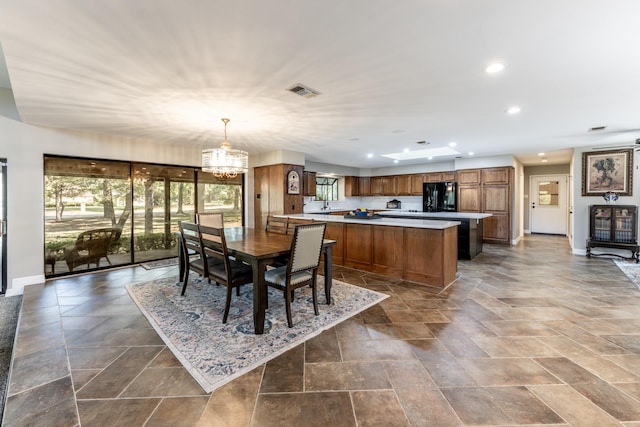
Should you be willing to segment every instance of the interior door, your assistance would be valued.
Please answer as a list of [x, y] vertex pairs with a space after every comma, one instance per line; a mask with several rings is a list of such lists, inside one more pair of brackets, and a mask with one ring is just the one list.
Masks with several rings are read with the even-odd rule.
[[565, 175], [555, 175], [553, 176], [532, 176], [530, 179], [530, 229], [532, 233], [537, 233], [567, 235], [568, 214], [567, 201], [567, 183], [568, 177]]
[[7, 285], [7, 262], [5, 254], [7, 253], [6, 225], [7, 212], [6, 197], [7, 193], [6, 174], [7, 167], [6, 163], [6, 159], [0, 159], [0, 236], [0, 269], [1, 291], [4, 295], [6, 291]]

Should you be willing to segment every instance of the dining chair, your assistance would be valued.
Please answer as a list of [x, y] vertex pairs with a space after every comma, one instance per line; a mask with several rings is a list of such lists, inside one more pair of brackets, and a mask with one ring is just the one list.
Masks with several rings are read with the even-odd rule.
[[276, 217], [272, 215], [268, 215], [267, 220], [266, 227], [266, 231], [279, 233], [282, 234], [286, 234], [289, 219], [286, 217]]
[[297, 224], [298, 225], [303, 224], [307, 224], [311, 223], [314, 219], [308, 218], [289, 217], [288, 220], [286, 233], [288, 234], [292, 234]]
[[[184, 264], [182, 281], [183, 285], [181, 295], [184, 295], [188, 284], [189, 271], [193, 271], [204, 277], [208, 277], [208, 270], [216, 260], [208, 260], [204, 254], [197, 224], [184, 221], [180, 221], [179, 225], [182, 250], [184, 256], [183, 260]], [[193, 257], [194, 253], [197, 257]]]
[[240, 286], [253, 282], [253, 271], [251, 266], [229, 257], [224, 230], [224, 228], [199, 225], [199, 231], [204, 254], [207, 259], [212, 261], [208, 261], [208, 278], [227, 287], [225, 307], [223, 317], [223, 323], [227, 322], [230, 306], [232, 291], [236, 287], [236, 295], [240, 294]]
[[224, 226], [224, 217], [222, 212], [205, 212], [201, 213], [196, 213], [195, 217], [196, 223], [202, 225], [210, 227], [223, 228]]
[[289, 328], [293, 327], [291, 311], [291, 301], [293, 297], [294, 290], [309, 285], [311, 286], [314, 311], [315, 315], [319, 315], [317, 301], [317, 273], [325, 233], [326, 223], [310, 223], [312, 224], [297, 225], [294, 230], [291, 245], [291, 254], [287, 265], [265, 271], [265, 284], [283, 291], [284, 295], [287, 320]]

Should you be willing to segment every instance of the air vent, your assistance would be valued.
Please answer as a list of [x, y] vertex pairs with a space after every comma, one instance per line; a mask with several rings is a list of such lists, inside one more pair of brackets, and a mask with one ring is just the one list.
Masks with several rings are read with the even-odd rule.
[[599, 126], [597, 127], [593, 127], [588, 130], [588, 132], [596, 132], [605, 130], [607, 126]]
[[299, 84], [297, 84], [292, 87], [288, 89], [290, 91], [300, 96], [310, 98], [310, 97], [314, 97], [320, 94], [319, 92], [312, 89], [306, 86]]
[[425, 141], [419, 141], [417, 142], [415, 143], [421, 145], [427, 144], [431, 144]]

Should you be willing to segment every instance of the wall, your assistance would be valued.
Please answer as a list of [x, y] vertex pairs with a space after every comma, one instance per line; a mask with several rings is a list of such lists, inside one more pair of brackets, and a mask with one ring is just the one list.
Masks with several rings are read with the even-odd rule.
[[[530, 166], [524, 167], [524, 184], [523, 193], [524, 203], [523, 218], [524, 230], [530, 230], [530, 202], [529, 198], [530, 194], [530, 180], [531, 176], [546, 175], [570, 175], [570, 164], [560, 164], [558, 165], [550, 165]], [[569, 185], [566, 190], [571, 194], [571, 188]], [[570, 205], [568, 197], [568, 207], [570, 211]]]
[[[600, 196], [582, 196], [582, 153], [594, 151], [588, 148], [586, 149], [575, 149], [572, 159], [572, 167], [571, 174], [573, 177], [573, 191], [574, 195], [573, 206], [573, 240], [572, 245], [573, 249], [573, 253], [582, 255], [586, 253], [586, 242], [589, 232], [589, 206], [595, 204], [605, 204], [604, 199]], [[621, 196], [616, 203], [619, 205], [638, 205], [638, 194], [640, 194], [640, 167], [638, 157], [634, 156], [634, 162], [632, 182], [634, 196]], [[628, 250], [625, 255], [629, 255]]]
[[[43, 154], [51, 154], [135, 161], [193, 166], [199, 166], [201, 161], [201, 148], [187, 145], [160, 145], [151, 141], [132, 138], [66, 131], [32, 126], [21, 122], [10, 90], [0, 88], [0, 133], [2, 140], [0, 147], [0, 157], [7, 158], [8, 213], [7, 222], [7, 262], [8, 294], [18, 293], [24, 285], [44, 282], [43, 252], [44, 240], [43, 181]], [[248, 187], [244, 194], [253, 194], [253, 189]]]

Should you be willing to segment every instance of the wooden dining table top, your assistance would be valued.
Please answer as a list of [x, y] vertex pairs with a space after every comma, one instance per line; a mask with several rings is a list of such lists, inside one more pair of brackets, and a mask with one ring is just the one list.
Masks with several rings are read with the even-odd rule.
[[[267, 231], [263, 229], [250, 228], [246, 227], [229, 227], [225, 229], [225, 235], [227, 246], [230, 251], [238, 251], [257, 258], [286, 255], [290, 252], [291, 246], [292, 234], [284, 234]], [[325, 239], [324, 245], [329, 245], [336, 244], [334, 240]]]

